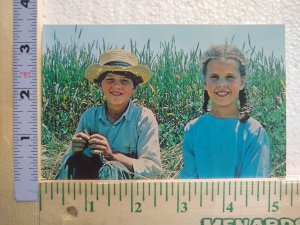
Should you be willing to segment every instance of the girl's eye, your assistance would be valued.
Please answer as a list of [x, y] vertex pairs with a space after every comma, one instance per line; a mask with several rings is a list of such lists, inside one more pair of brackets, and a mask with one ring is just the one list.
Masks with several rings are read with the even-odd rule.
[[218, 79], [218, 76], [216, 75], [211, 75], [210, 78], [213, 79]]
[[228, 80], [232, 80], [236, 78], [234, 77], [236, 76], [230, 75], [226, 77]]

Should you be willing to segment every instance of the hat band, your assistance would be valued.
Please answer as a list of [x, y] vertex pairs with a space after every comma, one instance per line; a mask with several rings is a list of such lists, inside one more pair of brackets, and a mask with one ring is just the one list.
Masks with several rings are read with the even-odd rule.
[[110, 61], [112, 62], [108, 62], [103, 65], [110, 66], [122, 66], [126, 67], [133, 66], [131, 64], [121, 61]]

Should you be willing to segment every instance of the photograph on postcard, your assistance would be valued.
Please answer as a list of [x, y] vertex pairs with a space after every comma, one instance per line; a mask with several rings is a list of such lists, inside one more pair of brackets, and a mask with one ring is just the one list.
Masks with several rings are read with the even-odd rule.
[[45, 25], [43, 29], [42, 70], [42, 140], [41, 167], [42, 179], [48, 180], [85, 179], [112, 180], [135, 179], [174, 179], [283, 177], [286, 172], [286, 91], [285, 64], [285, 25]]

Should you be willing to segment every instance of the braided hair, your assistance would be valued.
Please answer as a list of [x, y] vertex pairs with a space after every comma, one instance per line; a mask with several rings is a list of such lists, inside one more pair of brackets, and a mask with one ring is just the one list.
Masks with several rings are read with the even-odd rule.
[[[213, 46], [208, 49], [204, 54], [203, 61], [203, 68], [202, 66], [203, 77], [205, 77], [207, 72], [207, 66], [210, 60], [222, 57], [237, 60], [239, 63], [239, 70], [242, 77], [246, 76], [246, 59], [243, 53], [236, 47], [232, 45], [216, 45], [218, 46]], [[245, 122], [250, 118], [250, 114], [252, 110], [252, 102], [245, 87], [243, 89], [239, 91], [239, 99], [240, 103], [239, 114], [239, 118], [240, 122], [244, 123]], [[208, 109], [209, 97], [207, 90], [205, 90], [204, 93], [204, 101], [202, 107], [203, 114], [209, 111]]]

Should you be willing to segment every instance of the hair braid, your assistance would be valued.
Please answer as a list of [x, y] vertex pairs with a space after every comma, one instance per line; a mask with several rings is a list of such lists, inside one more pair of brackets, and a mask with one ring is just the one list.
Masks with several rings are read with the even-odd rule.
[[[246, 90], [247, 89], [241, 89], [239, 93], [240, 107], [239, 112], [240, 110], [240, 117], [239, 115], [240, 121], [240, 122], [244, 123], [245, 122], [250, 118], [250, 115], [252, 111], [252, 103], [251, 99], [248, 94]], [[248, 99], [248, 103], [247, 101]]]
[[209, 97], [207, 90], [205, 90], [204, 93], [204, 99], [202, 107], [203, 113], [203, 114], [207, 112], [208, 112], [208, 103], [210, 98]]

